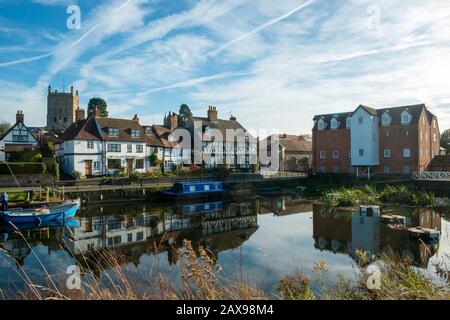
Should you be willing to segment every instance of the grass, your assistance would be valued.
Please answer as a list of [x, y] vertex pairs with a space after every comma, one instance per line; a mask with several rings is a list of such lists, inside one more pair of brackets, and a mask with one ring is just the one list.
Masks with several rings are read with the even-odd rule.
[[[178, 252], [179, 283], [175, 283], [159, 273], [153, 278], [142, 277], [132, 280], [128, 275], [127, 265], [114, 251], [106, 250], [98, 251], [93, 255], [82, 255], [77, 262], [82, 274], [81, 290], [70, 290], [60, 286], [66, 282], [65, 273], [61, 282], [56, 281], [57, 277], [50, 274], [29, 245], [32, 253], [43, 271], [47, 286], [38, 285], [21, 269], [16, 271], [25, 284], [25, 290], [13, 298], [28, 300], [143, 300], [147, 299], [166, 300], [264, 300], [274, 298], [242, 279], [235, 281], [224, 279], [221, 275], [222, 269], [210, 252], [201, 246], [195, 251], [190, 242], [185, 240], [182, 247]], [[450, 299], [450, 286], [439, 287], [411, 266], [411, 261], [395, 256], [371, 256], [364, 252], [358, 252], [358, 275], [353, 279], [342, 276], [331, 286], [327, 285], [329, 265], [324, 261], [317, 261], [311, 269], [318, 274], [319, 281], [325, 289], [321, 294], [312, 290], [310, 279], [301, 272], [283, 276], [274, 287], [276, 298], [284, 300], [314, 300], [318, 299], [343, 300], [415, 300]], [[369, 276], [368, 265], [377, 265], [381, 271], [381, 286], [379, 290], [369, 290], [366, 284]], [[100, 275], [91, 269], [107, 270]], [[5, 299], [5, 292], [1, 291]]]
[[366, 186], [328, 190], [322, 194], [322, 202], [329, 207], [337, 207], [352, 208], [361, 205], [377, 205], [386, 204], [407, 205], [419, 207], [426, 207], [435, 205], [436, 201], [435, 197], [432, 193], [428, 193], [424, 191], [412, 191], [403, 185], [395, 186], [387, 186], [379, 192], [375, 187], [366, 185]]

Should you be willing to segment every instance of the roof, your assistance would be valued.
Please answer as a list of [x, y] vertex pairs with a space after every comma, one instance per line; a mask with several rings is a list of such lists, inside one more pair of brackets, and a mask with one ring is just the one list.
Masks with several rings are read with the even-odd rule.
[[37, 143], [37, 139], [34, 133], [22, 122], [17, 122], [11, 126], [7, 131], [2, 134], [0, 134], [0, 141], [4, 139], [19, 123], [23, 123], [22, 124], [28, 131], [35, 140]]
[[[146, 142], [147, 139], [141, 126], [136, 122], [132, 120], [108, 118], [98, 118], [90, 117], [84, 120], [80, 120], [70, 125], [68, 129], [59, 138], [64, 141], [73, 140], [98, 140], [109, 141], [132, 142]], [[119, 134], [116, 138], [108, 135], [108, 128], [114, 128], [119, 130]], [[131, 133], [131, 129], [140, 131], [140, 137], [132, 137]]]
[[361, 105], [352, 112], [336, 113], [320, 115], [316, 115], [313, 119], [316, 123], [315, 124], [313, 130], [317, 130], [317, 120], [321, 119], [328, 124], [335, 117], [338, 121], [338, 129], [345, 128], [346, 126], [346, 119], [354, 114], [357, 110], [361, 108], [370, 114], [380, 117], [386, 112], [391, 116], [392, 120], [391, 125], [401, 125], [401, 115], [406, 109], [412, 116], [411, 124], [416, 124], [418, 123], [423, 109], [425, 109], [429, 122], [430, 122], [437, 117], [427, 109], [425, 104], [419, 104], [417, 105], [411, 105], [395, 107], [376, 109], [363, 105]]
[[[312, 142], [307, 140], [302, 136], [282, 134], [279, 134], [278, 137], [280, 145], [284, 148], [286, 152], [300, 152], [298, 151], [307, 152], [312, 152]], [[267, 146], [269, 150], [270, 148], [270, 142], [272, 138], [274, 135], [267, 137]]]
[[247, 133], [250, 137], [252, 137], [247, 131], [234, 117], [233, 120], [228, 120], [218, 119], [218, 121], [209, 121], [209, 119], [204, 117], [192, 117], [192, 121], [195, 122], [200, 122], [202, 123], [202, 127], [206, 127], [206, 126], [212, 129], [218, 129], [222, 134], [224, 139], [226, 136], [227, 130], [236, 130], [240, 129]]
[[436, 155], [432, 160], [430, 164], [430, 167], [449, 167], [450, 169], [450, 155]]

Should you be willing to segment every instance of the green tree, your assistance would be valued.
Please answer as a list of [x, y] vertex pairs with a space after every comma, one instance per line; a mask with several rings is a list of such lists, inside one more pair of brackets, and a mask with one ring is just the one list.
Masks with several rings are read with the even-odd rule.
[[1, 122], [0, 123], [0, 134], [7, 132], [12, 125], [9, 122], [3, 121]]
[[158, 155], [154, 153], [155, 154], [150, 155], [149, 158], [150, 165], [156, 167], [160, 167], [161, 163], [161, 161], [158, 157]]
[[450, 153], [450, 129], [448, 129], [444, 131], [441, 136], [441, 147], [445, 148], [447, 153]]
[[101, 110], [100, 111], [100, 116], [103, 117], [108, 117], [107, 105], [106, 101], [100, 98], [91, 98], [88, 104], [88, 108], [87, 112], [89, 117], [93, 115], [95, 109]]
[[183, 104], [180, 106], [179, 115], [179, 122], [179, 126], [183, 127], [186, 125], [189, 118], [192, 117], [192, 113], [188, 105], [187, 104]]
[[49, 142], [47, 142], [41, 146], [40, 150], [44, 158], [54, 158], [56, 153], [55, 150], [53, 143]]

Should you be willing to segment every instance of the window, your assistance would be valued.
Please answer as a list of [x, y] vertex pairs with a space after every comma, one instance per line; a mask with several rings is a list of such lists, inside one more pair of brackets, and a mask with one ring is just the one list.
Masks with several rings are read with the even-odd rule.
[[64, 117], [64, 123], [67, 123], [68, 121], [67, 117]]
[[390, 158], [391, 156], [391, 149], [384, 149], [384, 157], [386, 158]]
[[148, 127], [145, 129], [145, 133], [148, 134], [152, 134], [153, 132], [153, 131], [152, 127]]
[[361, 115], [358, 119], [359, 124], [363, 124], [364, 120], [364, 119]]
[[210, 191], [210, 186], [209, 185], [205, 185], [204, 187], [204, 191]]
[[131, 136], [134, 138], [139, 138], [140, 136], [140, 130], [138, 129], [132, 129], [131, 132]]
[[335, 130], [336, 128], [337, 130], [338, 124], [338, 120], [337, 122], [336, 118], [333, 118], [331, 121], [331, 129]]
[[92, 141], [88, 141], [87, 144], [87, 149], [94, 149], [94, 142]]
[[318, 129], [320, 130], [324, 130], [325, 128], [325, 124], [323, 120], [319, 120], [318, 125]]
[[437, 128], [437, 121], [435, 118], [433, 121], [433, 128]]
[[127, 235], [127, 242], [130, 243], [133, 241], [133, 235], [134, 234], [130, 233], [128, 234]]
[[325, 159], [326, 155], [325, 151], [320, 151], [320, 157], [321, 159]]
[[404, 166], [403, 169], [403, 174], [410, 174], [411, 172], [410, 166]]
[[423, 138], [423, 133], [421, 130], [420, 135], [420, 139], [422, 142]]
[[334, 159], [338, 159], [339, 157], [339, 151], [333, 151], [333, 157]]
[[108, 128], [108, 135], [112, 137], [116, 137], [119, 136], [119, 130], [116, 128]]
[[348, 117], [346, 120], [346, 128], [349, 129], [351, 128], [351, 117]]
[[333, 173], [339, 173], [339, 166], [338, 165], [334, 165], [333, 168]]
[[13, 135], [13, 141], [16, 142], [27, 142], [28, 140], [28, 135]]
[[390, 116], [386, 113], [384, 113], [382, 117], [382, 124], [383, 126], [387, 126], [390, 125], [391, 121]]
[[129, 144], [127, 146], [127, 153], [132, 153], [132, 146], [133, 145]]
[[144, 237], [143, 232], [138, 232], [136, 236], [136, 240], [138, 241], [142, 241]]
[[321, 168], [319, 169], [321, 173], [326, 173], [325, 165], [324, 167], [323, 165], [319, 167]]
[[437, 136], [435, 132], [433, 135], [433, 142], [437, 142]]
[[384, 166], [384, 172], [385, 174], [389, 174], [391, 171], [390, 166]]
[[362, 157], [364, 156], [364, 149], [359, 149], [359, 156]]
[[401, 123], [402, 125], [406, 125], [410, 123], [411, 117], [411, 116], [408, 111], [404, 110], [401, 116]]
[[107, 147], [107, 151], [110, 152], [121, 152], [121, 145], [119, 144], [108, 144]]
[[108, 246], [111, 246], [116, 245], [121, 243], [121, 236], [116, 236], [114, 237], [108, 238]]
[[94, 161], [93, 163], [93, 167], [94, 171], [100, 171], [100, 162], [98, 161]]
[[195, 192], [196, 190], [195, 186], [190, 186], [189, 189], [190, 192]]
[[425, 136], [426, 137], [426, 141], [428, 141], [428, 131]]
[[120, 169], [121, 167], [121, 160], [119, 159], [108, 159], [108, 168], [111, 169]]
[[139, 153], [143, 153], [143, 145], [136, 145], [136, 152]]
[[405, 148], [404, 150], [403, 148], [403, 155], [406, 159], [407, 158], [411, 157], [411, 150], [409, 148]]
[[144, 169], [144, 160], [142, 159], [136, 159], [136, 169]]

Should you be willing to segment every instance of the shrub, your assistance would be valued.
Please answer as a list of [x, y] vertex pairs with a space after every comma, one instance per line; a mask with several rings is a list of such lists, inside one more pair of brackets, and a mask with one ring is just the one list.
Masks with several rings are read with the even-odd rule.
[[413, 192], [409, 190], [406, 186], [402, 185], [400, 186], [386, 186], [382, 192], [380, 198], [380, 200], [384, 203], [407, 204], [414, 204], [414, 196]]
[[54, 176], [56, 181], [59, 181], [60, 177], [59, 166], [57, 162], [55, 161], [54, 161], [49, 165], [48, 166], [47, 171]]
[[11, 173], [10, 169], [12, 170], [13, 174], [42, 174], [46, 172], [46, 167], [44, 163], [38, 162], [17, 162], [13, 163], [0, 163], [0, 174], [3, 175], [10, 175]]
[[129, 179], [132, 180], [137, 180], [141, 179], [143, 175], [141, 173], [137, 172], [133, 172], [129, 175]]
[[73, 177], [78, 180], [81, 179], [82, 175], [82, 173], [78, 171], [73, 171], [72, 174]]

